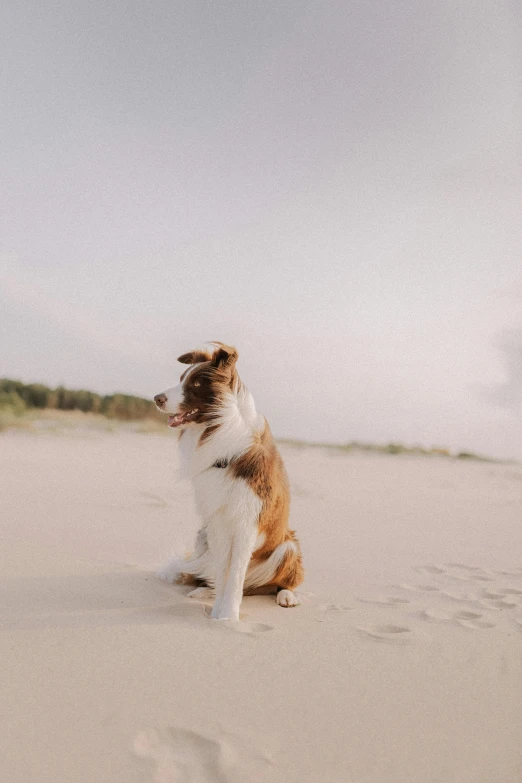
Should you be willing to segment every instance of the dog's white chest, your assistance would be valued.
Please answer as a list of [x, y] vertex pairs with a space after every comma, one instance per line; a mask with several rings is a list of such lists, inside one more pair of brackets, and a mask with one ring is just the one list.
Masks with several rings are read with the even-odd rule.
[[196, 504], [198, 512], [205, 521], [209, 521], [216, 513], [227, 508], [230, 504], [231, 498], [233, 491], [234, 480], [231, 480], [225, 469], [211, 467], [192, 479]]
[[252, 442], [252, 434], [248, 431], [242, 433], [237, 431], [237, 417], [231, 417], [228, 426], [222, 426], [219, 435], [202, 444], [200, 439], [204, 428], [193, 427], [184, 432], [179, 441], [180, 471], [183, 476], [190, 479], [193, 485], [196, 505], [199, 514], [206, 524], [219, 517], [221, 524], [232, 529], [246, 519], [257, 522], [262, 505], [259, 498], [242, 478], [236, 478], [229, 467], [216, 467], [214, 463], [228, 463], [236, 455], [245, 451]]

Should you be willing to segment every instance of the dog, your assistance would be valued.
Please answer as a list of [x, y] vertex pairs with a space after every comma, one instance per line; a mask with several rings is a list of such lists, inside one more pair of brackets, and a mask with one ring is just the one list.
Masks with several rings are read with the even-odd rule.
[[299, 602], [293, 591], [303, 581], [304, 575], [300, 547], [294, 531], [288, 528], [290, 496], [287, 474], [266, 419], [257, 412], [252, 396], [240, 379], [236, 367], [238, 356], [236, 348], [214, 341], [209, 350], [194, 350], [180, 356], [177, 361], [189, 367], [182, 373], [179, 385], [153, 397], [157, 408], [168, 415], [168, 426], [177, 431], [182, 474], [193, 482], [197, 510], [203, 523], [197, 535], [193, 554], [189, 558], [172, 560], [159, 575], [167, 581], [194, 585], [196, 589], [188, 594], [193, 597], [203, 597], [212, 591], [215, 595], [211, 618], [237, 621], [243, 595], [276, 593], [276, 604], [282, 607], [295, 607]]

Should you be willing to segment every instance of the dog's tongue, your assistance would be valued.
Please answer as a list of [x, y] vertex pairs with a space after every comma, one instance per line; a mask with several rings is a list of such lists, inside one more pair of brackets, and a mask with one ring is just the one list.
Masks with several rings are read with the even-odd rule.
[[168, 426], [171, 427], [175, 427], [179, 426], [182, 422], [184, 417], [184, 414], [180, 413], [180, 414], [173, 415], [169, 415], [168, 418]]

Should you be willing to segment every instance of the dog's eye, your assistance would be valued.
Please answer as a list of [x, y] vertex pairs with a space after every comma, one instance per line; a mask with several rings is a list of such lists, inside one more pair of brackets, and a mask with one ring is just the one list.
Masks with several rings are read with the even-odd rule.
[[197, 380], [195, 380], [193, 384], [194, 386], [199, 387], [201, 384], [201, 382]]

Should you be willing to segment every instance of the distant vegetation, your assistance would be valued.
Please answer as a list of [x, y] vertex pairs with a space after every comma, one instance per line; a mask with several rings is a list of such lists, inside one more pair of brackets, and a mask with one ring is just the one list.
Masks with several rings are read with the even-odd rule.
[[158, 419], [162, 418], [151, 400], [125, 394], [101, 395], [85, 390], [72, 390], [61, 386], [54, 389], [41, 384], [25, 384], [21, 382], [7, 379], [0, 379], [0, 411], [16, 416], [20, 416], [26, 412], [37, 409], [47, 409], [65, 411], [81, 411], [85, 413], [100, 414], [109, 418], [130, 421], [146, 419]]
[[387, 444], [373, 444], [362, 442], [354, 441], [343, 444], [337, 444], [299, 441], [295, 440], [281, 440], [278, 442], [297, 448], [311, 447], [329, 449], [344, 452], [359, 451], [384, 454], [400, 455], [398, 454], [413, 455], [437, 456], [461, 459], [475, 460], [493, 462], [496, 460], [469, 452], [460, 452], [452, 453], [449, 449], [438, 447], [427, 448], [419, 446], [408, 446], [401, 444], [392, 442]]
[[[101, 395], [85, 390], [72, 390], [61, 386], [54, 389], [41, 384], [25, 384], [21, 382], [7, 379], [0, 379], [0, 430], [20, 426], [25, 427], [39, 415], [53, 418], [53, 411], [67, 412], [76, 411], [94, 415], [94, 420], [102, 422], [108, 419], [130, 422], [141, 422], [139, 432], [166, 430], [165, 418], [156, 408], [152, 400], [125, 394]], [[280, 439], [279, 442], [297, 448], [311, 447], [331, 449], [344, 452], [359, 451], [384, 454], [401, 455], [423, 455], [447, 457], [465, 460], [478, 460], [491, 462], [496, 461], [470, 452], [451, 453], [448, 449], [438, 447], [426, 448], [419, 446], [408, 446], [393, 442], [383, 445], [352, 441], [345, 444], [322, 443]], [[62, 424], [66, 414], [60, 414]]]

